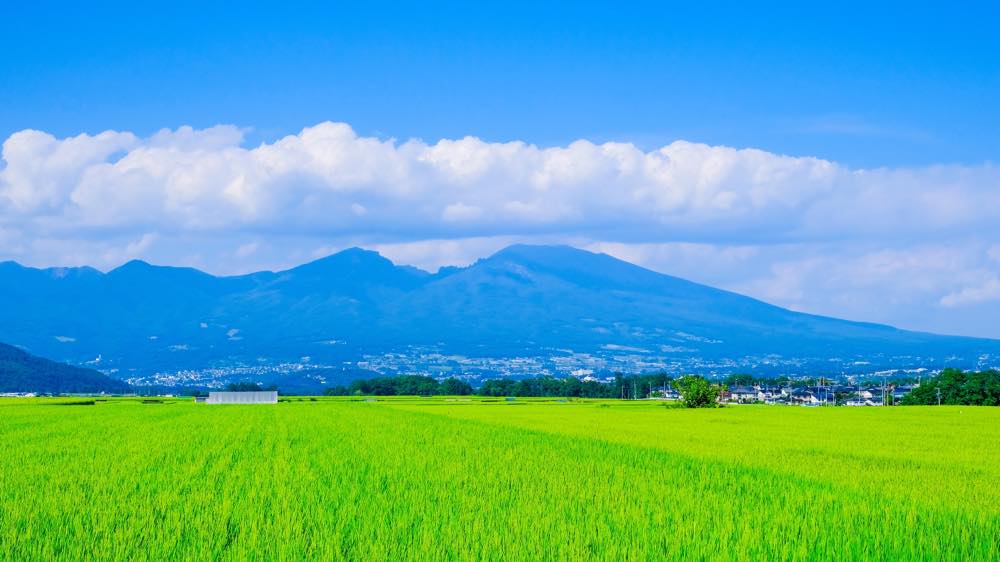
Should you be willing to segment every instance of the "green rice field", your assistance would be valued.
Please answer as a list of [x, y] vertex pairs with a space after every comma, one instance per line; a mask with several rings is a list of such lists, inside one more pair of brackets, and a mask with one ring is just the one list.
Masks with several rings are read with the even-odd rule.
[[71, 399], [0, 399], [0, 560], [1000, 560], [1000, 408], [950, 407], [833, 408], [742, 406], [708, 410], [671, 409], [655, 402], [416, 398], [364, 399], [290, 399], [275, 405], [208, 405], [169, 399], [157, 404], [123, 398], [70, 405]]

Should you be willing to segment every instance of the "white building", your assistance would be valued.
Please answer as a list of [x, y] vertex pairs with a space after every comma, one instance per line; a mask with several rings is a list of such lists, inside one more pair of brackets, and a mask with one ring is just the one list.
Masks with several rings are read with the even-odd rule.
[[206, 404], [273, 404], [278, 402], [278, 395], [277, 391], [247, 391], [227, 392], [210, 392]]

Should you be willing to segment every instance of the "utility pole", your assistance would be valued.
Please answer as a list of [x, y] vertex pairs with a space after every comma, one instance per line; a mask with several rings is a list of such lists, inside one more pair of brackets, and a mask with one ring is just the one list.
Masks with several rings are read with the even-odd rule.
[[937, 402], [940, 407], [941, 404], [941, 393], [940, 388], [939, 386], [936, 390]]

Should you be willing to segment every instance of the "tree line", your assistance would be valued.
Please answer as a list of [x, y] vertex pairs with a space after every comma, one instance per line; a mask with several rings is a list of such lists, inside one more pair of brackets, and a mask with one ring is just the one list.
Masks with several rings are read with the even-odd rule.
[[454, 378], [450, 378], [439, 381], [432, 377], [420, 375], [407, 375], [356, 380], [348, 385], [327, 388], [324, 394], [333, 396], [356, 395], [374, 395], [378, 396], [411, 395], [429, 396], [434, 395], [465, 395], [476, 394], [482, 396], [613, 398], [642, 398], [657, 390], [671, 388], [672, 378], [664, 374], [627, 376], [617, 375], [613, 382], [583, 381], [574, 377], [558, 378], [547, 376], [515, 380], [507, 378], [488, 379], [483, 382], [479, 389], [475, 389], [467, 382]]
[[973, 405], [1000, 406], [1000, 371], [992, 370], [977, 372], [964, 372], [958, 369], [949, 368], [942, 371], [938, 376], [925, 380], [900, 400], [902, 405]]
[[[467, 382], [454, 378], [441, 380], [421, 375], [408, 375], [357, 380], [345, 386], [327, 388], [324, 394], [334, 396], [360, 395], [391, 396], [475, 395], [493, 397], [537, 397], [641, 399], [668, 389], [678, 390], [683, 405], [691, 407], [715, 406], [722, 388], [740, 385], [765, 384], [781, 385], [789, 382], [787, 378], [757, 378], [744, 374], [729, 375], [722, 384], [715, 384], [700, 376], [692, 375], [675, 378], [663, 373], [642, 375], [616, 375], [612, 381], [582, 380], [572, 377], [560, 378], [545, 376], [516, 380], [508, 378], [486, 379], [477, 390]], [[901, 400], [901, 405], [1000, 405], [1000, 372], [994, 370], [975, 372], [949, 368], [934, 377], [923, 380], [921, 384]], [[823, 379], [816, 379], [818, 384], [829, 383]]]
[[345, 386], [338, 386], [327, 388], [323, 394], [330, 396], [364, 395], [385, 396], [415, 396], [454, 395], [468, 395], [473, 393], [473, 387], [467, 382], [454, 378], [450, 378], [439, 381], [429, 376], [417, 375], [402, 375], [393, 377], [380, 377], [356, 380]]
[[614, 398], [627, 399], [644, 398], [657, 391], [670, 388], [673, 380], [669, 375], [657, 374], [624, 376], [618, 373], [611, 382], [602, 382], [595, 380], [581, 380], [574, 377], [558, 378], [547, 376], [515, 380], [505, 378], [485, 380], [477, 392], [478, 395], [489, 396], [540, 397], [593, 398]]
[[629, 399], [644, 398], [660, 390], [675, 389], [680, 392], [683, 403], [690, 407], [715, 406], [722, 387], [699, 376], [687, 376], [675, 379], [663, 373], [657, 374], [628, 376], [617, 374], [613, 381], [603, 382], [593, 380], [583, 381], [574, 377], [558, 378], [547, 376], [515, 380], [507, 378], [485, 380], [479, 388], [475, 389], [468, 383], [455, 378], [451, 378], [440, 381], [428, 376], [408, 375], [357, 380], [346, 386], [337, 386], [326, 389], [325, 394], [331, 396], [365, 395], [392, 396], [476, 395], [494, 397], [552, 397], [575, 398], [610, 398]]

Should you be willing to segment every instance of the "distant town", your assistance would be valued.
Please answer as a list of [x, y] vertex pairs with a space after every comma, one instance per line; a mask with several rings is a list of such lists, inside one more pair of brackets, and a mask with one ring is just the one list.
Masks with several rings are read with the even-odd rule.
[[[423, 375], [438, 379], [455, 378], [479, 387], [483, 380], [509, 378], [514, 380], [535, 377], [575, 378], [584, 381], [612, 382], [617, 374], [633, 375], [657, 373], [673, 376], [697, 374], [713, 381], [722, 381], [734, 373], [748, 373], [760, 378], [784, 378], [797, 384], [778, 387], [766, 385], [751, 392], [741, 385], [732, 388], [734, 401], [758, 400], [769, 403], [832, 403], [851, 389], [858, 392], [858, 381], [878, 381], [878, 389], [870, 384], [860, 390], [859, 400], [871, 405], [885, 399], [880, 385], [892, 386], [896, 395], [910, 386], [899, 383], [906, 380], [918, 385], [922, 377], [933, 376], [945, 368], [939, 359], [934, 367], [923, 367], [929, 358], [915, 357], [880, 357], [870, 360], [856, 358], [816, 361], [772, 355], [735, 358], [712, 358], [659, 352], [607, 343], [600, 350], [588, 351], [553, 349], [542, 355], [535, 350], [526, 351], [525, 355], [482, 357], [454, 354], [432, 346], [408, 346], [398, 350], [365, 354], [355, 360], [321, 362], [307, 356], [294, 361], [279, 361], [261, 358], [255, 363], [235, 361], [205, 368], [130, 374], [111, 369], [101, 370], [106, 374], [123, 380], [136, 387], [220, 389], [231, 383], [250, 380], [281, 388], [321, 390], [326, 387], [346, 384], [355, 379], [407, 375]], [[1000, 359], [984, 355], [975, 367], [981, 371], [1000, 367]], [[830, 383], [822, 386], [807, 384], [818, 377]]]
[[[443, 353], [433, 348], [410, 348], [405, 351], [363, 356], [362, 360], [334, 365], [313, 363], [308, 356], [296, 362], [270, 362], [263, 360], [255, 365], [237, 364], [124, 378], [135, 394], [188, 395], [246, 385], [255, 388], [281, 389], [284, 394], [394, 394], [392, 381], [404, 379], [430, 382], [431, 386], [409, 386], [408, 394], [445, 394], [457, 388], [454, 393], [502, 396], [555, 396], [679, 401], [683, 397], [672, 381], [686, 374], [695, 374], [718, 388], [717, 402], [725, 404], [760, 404], [806, 406], [879, 406], [899, 404], [924, 382], [938, 379], [943, 369], [921, 367], [874, 370], [867, 362], [857, 360], [837, 365], [843, 371], [822, 376], [800, 371], [801, 361], [772, 356], [735, 361], [699, 361], [694, 369], [688, 361], [671, 360], [639, 350], [608, 346], [600, 353], [589, 353], [560, 350], [558, 355], [478, 358]], [[982, 371], [995, 374], [995, 368], [985, 364]], [[5, 396], [31, 396], [35, 393], [9, 393]], [[374, 387], [369, 381], [389, 381]]]

